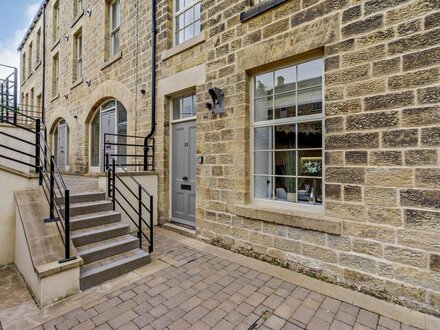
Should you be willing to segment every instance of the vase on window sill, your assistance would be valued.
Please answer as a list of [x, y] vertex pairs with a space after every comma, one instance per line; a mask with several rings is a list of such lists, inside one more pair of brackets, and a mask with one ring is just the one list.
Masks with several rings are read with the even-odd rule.
[[290, 202], [296, 202], [296, 193], [287, 193], [287, 201]]
[[316, 179], [313, 179], [313, 183], [311, 189], [310, 197], [309, 198], [309, 202], [313, 204], [316, 204], [317, 200], [316, 197], [317, 183]]

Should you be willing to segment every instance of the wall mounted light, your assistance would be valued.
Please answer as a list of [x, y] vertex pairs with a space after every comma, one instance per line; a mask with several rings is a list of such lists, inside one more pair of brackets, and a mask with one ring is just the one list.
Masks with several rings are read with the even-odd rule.
[[224, 91], [218, 88], [214, 87], [209, 89], [208, 92], [211, 98], [212, 102], [206, 104], [207, 108], [214, 112], [213, 113], [217, 114], [224, 113]]
[[89, 18], [92, 14], [92, 9], [90, 8], [88, 8], [86, 12], [86, 13]]
[[69, 41], [69, 35], [65, 35], [65, 40], [68, 41]]
[[84, 83], [88, 86], [86, 87], [90, 87], [91, 83], [91, 81], [92, 80], [88, 79], [84, 81], [86, 82]]

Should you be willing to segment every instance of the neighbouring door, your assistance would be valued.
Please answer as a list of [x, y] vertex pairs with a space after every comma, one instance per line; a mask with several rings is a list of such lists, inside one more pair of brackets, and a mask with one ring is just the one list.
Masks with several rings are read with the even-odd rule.
[[113, 110], [106, 111], [101, 113], [101, 135], [102, 147], [104, 151], [101, 156], [101, 172], [104, 168], [105, 153], [109, 153], [111, 155], [116, 155], [116, 145], [106, 145], [105, 143], [115, 143], [115, 136], [107, 136], [104, 134], [115, 134], [116, 126], [116, 112], [113, 108]]
[[194, 227], [195, 223], [196, 195], [196, 186], [195, 182], [196, 174], [196, 120], [173, 124], [172, 139], [172, 220], [184, 224]]
[[58, 167], [63, 170], [66, 170], [67, 164], [67, 125], [64, 121], [58, 125], [57, 139], [58, 149], [57, 147], [58, 152], [57, 159]]

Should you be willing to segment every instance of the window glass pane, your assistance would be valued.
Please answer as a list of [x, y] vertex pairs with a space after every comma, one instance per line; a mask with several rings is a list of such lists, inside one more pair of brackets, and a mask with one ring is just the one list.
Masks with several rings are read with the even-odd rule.
[[194, 35], [198, 35], [196, 34], [200, 33], [201, 29], [200, 20], [199, 20], [195, 22], [194, 25]]
[[254, 109], [255, 107], [255, 112], [254, 121], [261, 121], [272, 120], [273, 118], [273, 109], [272, 98], [261, 98], [263, 99], [259, 99], [255, 100], [255, 104]]
[[182, 118], [192, 117], [191, 116], [193, 115], [192, 108], [193, 105], [192, 96], [183, 97], [183, 101]]
[[184, 40], [187, 40], [193, 37], [194, 36], [193, 29], [193, 25], [191, 25], [185, 28], [185, 35]]
[[276, 94], [283, 93], [290, 91], [295, 91], [296, 89], [296, 67], [294, 66], [292, 67], [286, 68], [279, 70], [275, 71], [275, 92]]
[[322, 59], [315, 60], [304, 63], [298, 65], [298, 89], [305, 88], [313, 86], [322, 85]]
[[298, 170], [300, 176], [317, 176], [322, 177], [322, 150], [299, 150], [298, 153]]
[[296, 151], [279, 151], [275, 152], [275, 174], [277, 175], [290, 176], [295, 176], [296, 174]]
[[309, 115], [317, 114], [322, 113], [322, 86], [317, 87], [299, 91], [298, 94], [298, 116]]
[[[117, 116], [118, 114], [117, 134], [122, 135], [127, 135], [127, 112], [124, 106], [119, 102], [117, 102]], [[125, 145], [120, 145], [118, 146], [117, 147], [117, 154], [122, 155], [127, 154], [127, 146]], [[117, 143], [124, 144], [128, 143], [127, 142], [127, 137], [123, 136], [117, 136], [118, 140]], [[126, 156], [118, 156], [118, 163], [123, 164], [127, 163], [126, 158]]]
[[99, 110], [92, 122], [91, 127], [91, 166], [95, 167], [99, 166], [99, 150], [100, 128], [100, 117]]
[[261, 176], [255, 176], [254, 179], [254, 194], [255, 198], [264, 199], [272, 199], [272, 179], [271, 177]]
[[113, 55], [117, 54], [119, 52], [120, 48], [120, 41], [119, 37], [120, 37], [119, 31], [117, 31], [113, 36]]
[[176, 17], [176, 31], [178, 31], [184, 28], [184, 15], [182, 14]]
[[200, 3], [199, 3], [194, 6], [194, 20], [199, 20], [200, 18], [201, 7]]
[[315, 121], [317, 122], [298, 123], [298, 148], [322, 148], [322, 121]]
[[189, 94], [191, 95], [186, 95], [174, 98], [172, 101], [173, 103], [173, 119], [176, 120], [187, 118], [189, 118], [195, 116], [197, 111], [197, 98], [195, 94]]
[[185, 0], [175, 0], [176, 2], [176, 11], [179, 11], [185, 7]]
[[280, 201], [287, 202], [291, 202], [295, 203], [296, 201], [296, 178], [292, 177], [275, 177], [275, 199]]
[[272, 127], [264, 127], [262, 128], [255, 128], [254, 133], [254, 149], [257, 150], [271, 150], [273, 149], [272, 142]]
[[288, 93], [286, 94], [276, 95], [274, 100], [275, 106], [275, 119], [280, 119], [284, 118], [295, 117], [296, 115], [296, 94], [294, 93]]
[[193, 15], [193, 8], [188, 9], [190, 10], [185, 11], [184, 15], [185, 21], [185, 26], [189, 25], [189, 24], [193, 23], [194, 20]]
[[264, 96], [271, 95], [273, 92], [273, 73], [271, 72], [272, 73], [268, 73], [261, 75], [256, 76], [255, 81], [255, 96], [256, 98]]
[[255, 152], [254, 165], [254, 173], [257, 174], [267, 174], [271, 175], [272, 173], [272, 152], [262, 152], [258, 151], [260, 152]]
[[276, 126], [275, 131], [275, 149], [295, 149], [296, 143], [296, 128], [295, 124], [291, 124], [293, 125], [282, 125]]
[[110, 101], [108, 102], [102, 106], [102, 110], [107, 110], [115, 107], [116, 105], [115, 101]]
[[298, 178], [298, 192], [297, 197], [299, 203], [303, 202], [308, 204], [312, 203], [318, 205], [322, 205], [322, 179], [302, 178]]

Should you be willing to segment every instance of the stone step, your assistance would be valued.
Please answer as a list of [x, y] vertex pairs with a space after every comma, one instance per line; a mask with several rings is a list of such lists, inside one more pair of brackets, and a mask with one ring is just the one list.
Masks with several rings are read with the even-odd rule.
[[97, 212], [93, 213], [76, 216], [71, 217], [70, 222], [72, 231], [87, 228], [99, 226], [114, 223], [121, 221], [121, 213], [110, 210], [110, 211]]
[[90, 244], [78, 247], [77, 248], [78, 255], [83, 259], [86, 264], [98, 261], [107, 258], [135, 249], [139, 247], [139, 239], [131, 235], [125, 235], [119, 237], [110, 239], [100, 242]]
[[77, 247], [106, 240], [129, 234], [130, 232], [130, 226], [126, 224], [120, 223], [112, 223], [99, 226], [82, 229], [77, 230], [72, 232], [71, 237], [74, 244]]
[[93, 263], [86, 265], [81, 268], [80, 283], [81, 290], [85, 290], [91, 287], [99, 284], [103, 282], [122, 275], [150, 263], [151, 258], [150, 254], [138, 248], [134, 250], [125, 253]]
[[[84, 202], [79, 203], [75, 203], [70, 206], [70, 216], [72, 217], [74, 216], [87, 214], [106, 211], [109, 211], [113, 209], [112, 204], [112, 202], [104, 200], [100, 201]], [[63, 215], [64, 213], [64, 208], [63, 205], [60, 209]]]
[[[105, 192], [97, 191], [93, 191], [91, 192], [87, 192], [75, 193], [70, 195], [70, 204], [81, 203], [97, 201], [101, 201], [105, 200], [106, 196]], [[64, 199], [60, 197], [57, 197], [57, 202], [60, 204], [64, 204]]]

